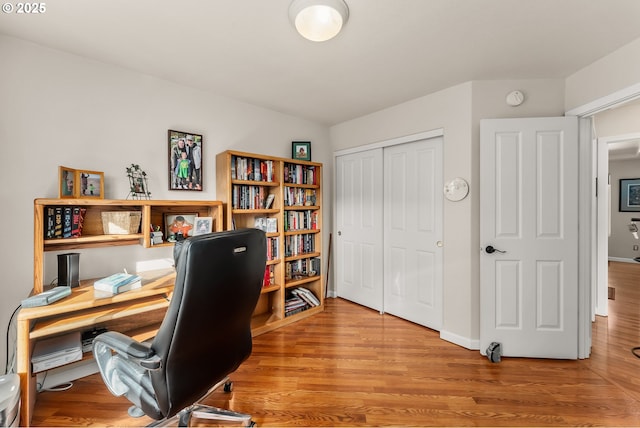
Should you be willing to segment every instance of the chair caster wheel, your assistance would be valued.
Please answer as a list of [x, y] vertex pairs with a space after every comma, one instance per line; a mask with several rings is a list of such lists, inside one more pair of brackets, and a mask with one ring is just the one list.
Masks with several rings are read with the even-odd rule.
[[231, 381], [227, 381], [226, 383], [225, 381], [224, 387], [223, 389], [225, 393], [229, 393], [233, 391], [233, 382]]

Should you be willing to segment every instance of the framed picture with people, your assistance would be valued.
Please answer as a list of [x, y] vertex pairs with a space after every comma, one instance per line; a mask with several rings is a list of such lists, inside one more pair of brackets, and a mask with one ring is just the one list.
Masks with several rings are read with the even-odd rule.
[[76, 188], [75, 193], [77, 198], [85, 198], [104, 199], [104, 173], [99, 171], [80, 170], [76, 170], [75, 174]]
[[292, 158], [298, 160], [311, 161], [311, 142], [297, 141], [292, 141]]
[[59, 166], [59, 198], [72, 198], [76, 197], [75, 191], [76, 185], [76, 170], [63, 166]]
[[197, 213], [183, 214], [165, 214], [165, 234], [168, 242], [175, 242], [183, 240], [194, 235], [194, 230], [195, 220], [197, 217]]
[[201, 235], [204, 234], [211, 233], [212, 229], [213, 221], [213, 217], [196, 217], [194, 221], [195, 221], [193, 236]]
[[198, 134], [173, 130], [168, 130], [168, 162], [169, 190], [180, 190], [203, 191], [203, 136]]

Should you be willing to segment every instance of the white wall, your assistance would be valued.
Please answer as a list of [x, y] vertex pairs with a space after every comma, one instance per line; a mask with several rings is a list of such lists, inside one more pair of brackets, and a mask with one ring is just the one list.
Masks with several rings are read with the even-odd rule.
[[613, 93], [638, 84], [640, 73], [640, 38], [639, 38], [573, 74], [567, 77], [565, 81], [565, 105], [566, 111], [582, 106], [600, 98], [605, 97]]
[[[392, 139], [398, 137], [440, 128], [444, 128], [444, 182], [456, 177], [466, 178], [470, 185], [469, 197], [459, 202], [444, 201], [444, 308], [442, 337], [466, 347], [477, 348], [479, 336], [479, 203], [478, 186], [480, 177], [479, 164], [479, 120], [483, 118], [544, 116], [563, 115], [563, 80], [519, 80], [515, 81], [477, 81], [464, 83], [372, 114], [331, 127], [331, 141], [335, 151]], [[513, 108], [506, 105], [504, 100], [508, 92], [517, 88], [525, 92], [527, 100], [520, 108]]]
[[[324, 126], [162, 80], [0, 35], [2, 62], [0, 69], [0, 139], [4, 154], [3, 169], [4, 185], [0, 187], [0, 200], [4, 206], [0, 213], [0, 223], [6, 225], [4, 240], [5, 246], [0, 263], [3, 274], [0, 283], [0, 337], [4, 337], [11, 313], [30, 292], [33, 280], [33, 199], [58, 196], [58, 166], [101, 171], [105, 173], [105, 197], [113, 199], [124, 199], [129, 191], [125, 168], [132, 163], [138, 164], [147, 172], [152, 199], [215, 199], [215, 154], [230, 149], [287, 157], [291, 155], [291, 140], [312, 141], [312, 160], [325, 163], [324, 201], [331, 201], [332, 154], [329, 144], [329, 130]], [[167, 129], [195, 132], [204, 136], [204, 188], [202, 192], [168, 190]], [[132, 270], [134, 261], [170, 257], [170, 248], [146, 249], [135, 246], [83, 251], [80, 260], [80, 278], [101, 276], [126, 267]], [[55, 254], [48, 253], [44, 281], [51, 281], [57, 276]], [[324, 217], [326, 236], [331, 226], [330, 207], [326, 204]], [[3, 339], [0, 348], [0, 373], [4, 372], [6, 351]]]
[[[640, 252], [632, 250], [634, 245], [640, 245], [640, 240], [636, 240], [628, 230], [628, 226], [631, 222], [631, 218], [640, 218], [640, 212], [619, 212], [619, 199], [620, 179], [625, 179], [640, 178], [640, 159], [632, 159], [628, 160], [609, 161], [611, 180], [611, 234], [608, 241], [609, 247], [608, 257], [615, 258], [631, 259], [640, 256]], [[638, 227], [640, 227], [640, 222], [637, 222]]]
[[[640, 245], [640, 240], [635, 240], [628, 230], [629, 219], [640, 217], [640, 213], [619, 212], [619, 179], [624, 178], [640, 178], [640, 158], [625, 160], [609, 160], [609, 170], [611, 178], [611, 205], [610, 209], [611, 217], [611, 234], [608, 241], [609, 248], [608, 257], [630, 259], [640, 256], [640, 251], [633, 251], [633, 245]], [[594, 138], [608, 138], [640, 134], [640, 102], [633, 102], [614, 109], [607, 110], [594, 116], [593, 120]]]

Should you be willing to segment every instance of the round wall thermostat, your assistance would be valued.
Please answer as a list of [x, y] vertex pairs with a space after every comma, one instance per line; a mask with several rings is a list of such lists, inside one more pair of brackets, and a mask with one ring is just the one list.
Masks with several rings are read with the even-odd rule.
[[517, 106], [521, 105], [524, 101], [524, 95], [521, 91], [517, 90], [515, 90], [511, 92], [506, 96], [506, 101], [508, 105], [513, 106]]
[[444, 189], [444, 194], [447, 199], [451, 201], [459, 201], [465, 198], [469, 191], [469, 187], [467, 182], [462, 178], [457, 177], [445, 184]]

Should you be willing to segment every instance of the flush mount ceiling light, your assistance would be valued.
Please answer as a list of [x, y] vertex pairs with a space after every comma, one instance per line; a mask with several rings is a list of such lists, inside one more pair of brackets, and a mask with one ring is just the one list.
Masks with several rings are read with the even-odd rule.
[[342, 0], [293, 0], [289, 8], [289, 16], [292, 23], [300, 34], [308, 40], [319, 42], [326, 41], [336, 36], [348, 20], [349, 12], [347, 4]]

